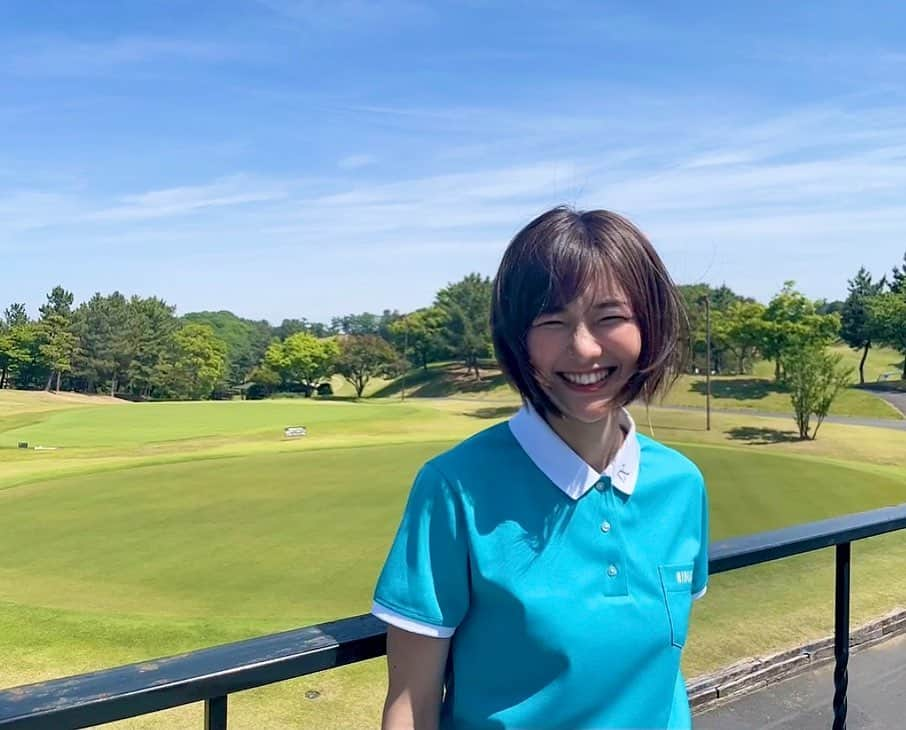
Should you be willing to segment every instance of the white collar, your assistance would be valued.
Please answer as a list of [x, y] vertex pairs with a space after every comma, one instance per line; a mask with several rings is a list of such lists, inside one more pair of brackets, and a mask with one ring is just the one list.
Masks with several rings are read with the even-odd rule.
[[626, 410], [621, 408], [619, 412], [619, 424], [627, 431], [623, 443], [615, 456], [601, 474], [589, 465], [574, 451], [560, 437], [530, 405], [526, 404], [509, 421], [509, 428], [519, 444], [534, 463], [552, 482], [573, 500], [579, 499], [604, 476], [609, 478], [614, 486], [626, 495], [631, 495], [636, 485], [640, 462], [640, 448], [634, 421]]

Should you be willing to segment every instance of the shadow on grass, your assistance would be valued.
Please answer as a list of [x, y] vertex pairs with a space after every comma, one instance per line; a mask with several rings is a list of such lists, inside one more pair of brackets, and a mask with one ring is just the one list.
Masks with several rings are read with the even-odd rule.
[[503, 374], [496, 370], [483, 371], [481, 380], [476, 379], [473, 373], [467, 373], [465, 367], [458, 365], [431, 366], [427, 371], [421, 370], [408, 372], [405, 377], [395, 379], [370, 395], [377, 398], [398, 395], [404, 386], [408, 397], [443, 397], [461, 394], [478, 394], [490, 391], [506, 383]]
[[[757, 378], [711, 378], [711, 389], [712, 397], [716, 399], [722, 398], [740, 400], [760, 400], [772, 394], [786, 392], [781, 386], [769, 380]], [[707, 384], [705, 379], [693, 381], [689, 390], [704, 396], [707, 392]]]
[[906, 379], [902, 380], [891, 380], [879, 382], [867, 382], [861, 385], [852, 386], [857, 389], [873, 392], [892, 393], [906, 393]]
[[520, 406], [515, 405], [510, 406], [488, 407], [479, 408], [471, 411], [463, 411], [462, 414], [471, 417], [482, 419], [493, 419], [506, 418], [512, 416], [519, 410]]
[[744, 426], [730, 429], [726, 432], [731, 439], [745, 442], [754, 445], [768, 445], [772, 444], [796, 442], [800, 441], [798, 434], [796, 432], [787, 430], [782, 431], [777, 429], [761, 427]]

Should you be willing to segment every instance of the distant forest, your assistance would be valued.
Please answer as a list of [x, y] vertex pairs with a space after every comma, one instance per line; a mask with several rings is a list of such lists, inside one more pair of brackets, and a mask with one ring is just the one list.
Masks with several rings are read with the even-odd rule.
[[[491, 279], [473, 273], [437, 292], [433, 305], [407, 313], [385, 310], [380, 315], [368, 312], [335, 317], [328, 323], [286, 318], [278, 325], [242, 318], [228, 311], [190, 313], [177, 317], [175, 306], [159, 298], [98, 293], [76, 306], [73, 294], [59, 285], [47, 294], [37, 319], [30, 318], [23, 303], [9, 304], [0, 323], [0, 388], [62, 390], [107, 394], [136, 399], [198, 399], [234, 397], [238, 393], [258, 398], [282, 391], [328, 394], [328, 377], [337, 373], [348, 379], [360, 396], [371, 377], [391, 377], [413, 367], [426, 368], [435, 361], [458, 360], [478, 378], [480, 362], [493, 355], [488, 320], [491, 295]], [[758, 358], [774, 361], [776, 378], [782, 378], [784, 355], [799, 348], [842, 341], [866, 357], [872, 345], [887, 345], [904, 354], [904, 380], [906, 376], [906, 253], [901, 264], [878, 280], [862, 267], [850, 281], [844, 299], [811, 301], [788, 281], [766, 306], [725, 286], [681, 285], [689, 319], [687, 346], [690, 368], [708, 368], [717, 373], [747, 373]], [[706, 309], [710, 310], [712, 362], [705, 364]]]

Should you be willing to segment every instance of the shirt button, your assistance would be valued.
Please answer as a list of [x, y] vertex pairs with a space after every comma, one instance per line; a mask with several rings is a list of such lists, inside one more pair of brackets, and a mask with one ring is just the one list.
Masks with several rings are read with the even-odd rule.
[[608, 567], [607, 573], [610, 577], [614, 577], [618, 574], [618, 570], [616, 566], [612, 564]]
[[604, 533], [608, 533], [611, 529], [611, 525], [608, 521], [604, 521], [601, 525], [601, 529]]

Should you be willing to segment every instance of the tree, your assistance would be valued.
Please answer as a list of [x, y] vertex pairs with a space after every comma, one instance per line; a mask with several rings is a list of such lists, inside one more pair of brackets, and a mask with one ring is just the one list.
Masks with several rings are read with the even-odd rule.
[[13, 302], [4, 312], [4, 322], [7, 327], [11, 329], [17, 326], [28, 324], [30, 320], [28, 316], [25, 304]]
[[270, 345], [265, 353], [263, 364], [271, 370], [279, 374], [285, 384], [298, 384], [302, 386], [306, 395], [310, 395], [322, 379], [327, 377], [332, 371], [339, 353], [337, 342], [332, 338], [320, 339], [310, 334], [301, 332], [290, 336], [283, 341], [275, 341]]
[[490, 355], [492, 348], [490, 328], [490, 309], [492, 285], [489, 277], [483, 277], [477, 273], [471, 273], [459, 282], [449, 285], [437, 293], [435, 306], [444, 314], [444, 338], [448, 346], [457, 357], [461, 358], [469, 371], [474, 370], [476, 378], [480, 380], [479, 359]]
[[[351, 335], [361, 336], [362, 335], [378, 335], [382, 324], [382, 318], [374, 313], [364, 312], [360, 314], [351, 314], [340, 317], [333, 318], [331, 322], [331, 328], [336, 332]], [[385, 315], [389, 314], [385, 311]]]
[[[13, 383], [18, 388], [27, 388], [41, 385], [46, 381], [47, 369], [43, 356], [40, 351], [40, 343], [37, 322], [8, 319], [1, 329], [0, 340], [0, 387], [5, 387]], [[11, 320], [17, 322], [12, 326], [8, 325]]]
[[781, 381], [783, 377], [783, 356], [793, 350], [814, 346], [820, 347], [830, 343], [836, 338], [840, 328], [840, 320], [837, 314], [821, 315], [816, 312], [815, 304], [795, 289], [795, 281], [787, 281], [781, 290], [771, 301], [765, 311], [759, 335], [759, 349], [765, 357], [775, 361], [775, 380]]
[[4, 322], [0, 326], [0, 391], [6, 386], [10, 371], [14, 358], [18, 358], [19, 354], [18, 351], [14, 351], [14, 347], [11, 332]]
[[762, 339], [761, 329], [765, 308], [762, 304], [755, 302], [735, 301], [724, 311], [717, 310], [712, 313], [712, 338], [724, 349], [730, 352], [735, 356], [737, 363], [736, 369], [739, 374], [746, 373]]
[[119, 383], [125, 378], [132, 356], [128, 340], [129, 303], [121, 293], [116, 292], [106, 297], [97, 292], [89, 301], [80, 305], [73, 315], [73, 328], [79, 339], [80, 348], [74, 361], [73, 376], [84, 390], [95, 393], [102, 387], [107, 387], [111, 396], [116, 394]]
[[[800, 439], [805, 440], [814, 440], [838, 393], [850, 383], [854, 369], [841, 366], [842, 356], [829, 354], [822, 347], [812, 345], [789, 350], [782, 355], [785, 383], [789, 390]], [[816, 420], [814, 431], [810, 433], [810, 422], [813, 415]]]
[[246, 397], [253, 399], [263, 398], [271, 394], [281, 385], [282, 381], [280, 374], [271, 369], [268, 365], [262, 362], [259, 366], [255, 367], [248, 376], [248, 381], [252, 386], [246, 390]]
[[838, 300], [829, 301], [825, 299], [820, 299], [815, 302], [816, 313], [822, 315], [835, 314], [841, 314], [845, 306], [845, 302]]
[[877, 282], [872, 282], [872, 276], [864, 267], [860, 267], [855, 277], [848, 281], [849, 293], [842, 307], [840, 337], [854, 350], [862, 350], [862, 356], [859, 365], [859, 372], [860, 384], [864, 384], [864, 365], [872, 344], [871, 320], [868, 308], [868, 303], [870, 299], [877, 296], [882, 292], [885, 282], [883, 278]]
[[392, 344], [393, 338], [392, 328], [393, 324], [401, 320], [404, 316], [397, 310], [392, 310], [384, 309], [381, 315], [378, 325], [378, 330], [377, 334], [387, 342]]
[[402, 362], [392, 346], [381, 337], [374, 335], [347, 336], [340, 341], [339, 352], [335, 368], [355, 389], [357, 398], [361, 398], [365, 388], [373, 377], [395, 377], [402, 369]]
[[327, 325], [317, 322], [309, 322], [306, 318], [300, 319], [284, 319], [278, 327], [272, 329], [271, 335], [277, 339], [284, 340], [291, 335], [303, 332], [314, 335], [319, 338], [325, 338], [338, 333], [338, 331]]
[[72, 360], [77, 350], [78, 340], [72, 331], [72, 312], [73, 294], [57, 285], [47, 296], [47, 302], [39, 308], [41, 316], [38, 324], [39, 350], [50, 372], [45, 389], [49, 391], [55, 374], [56, 378], [56, 392], [60, 391], [62, 373], [72, 371]]
[[686, 314], [689, 322], [687, 346], [690, 364], [695, 365], [698, 358], [705, 356], [706, 329], [706, 319], [705, 300], [709, 301], [712, 318], [712, 341], [710, 369], [719, 372], [726, 370], [725, 353], [734, 351], [727, 340], [721, 336], [720, 325], [733, 306], [738, 303], [754, 303], [754, 300], [742, 297], [724, 284], [716, 288], [704, 283], [688, 285], [682, 285], [678, 287], [684, 302]]
[[24, 304], [13, 303], [5, 310], [3, 319], [0, 323], [0, 390], [8, 385], [13, 375], [29, 358], [29, 349], [26, 341], [25, 330], [30, 325]]
[[871, 334], [877, 341], [893, 348], [904, 356], [903, 371], [903, 379], [906, 380], [906, 290], [899, 292], [890, 291], [871, 298], [868, 302]]
[[210, 397], [217, 383], [224, 377], [226, 370], [226, 345], [217, 338], [211, 326], [191, 323], [180, 327], [172, 336], [169, 347], [163, 359], [160, 369], [159, 384], [166, 393], [174, 398], [196, 400]]
[[430, 307], [417, 310], [394, 321], [388, 328], [391, 342], [405, 359], [410, 359], [422, 367], [427, 372], [429, 362], [442, 357], [444, 344], [443, 339], [443, 331], [445, 319], [444, 313], [436, 307]]
[[250, 373], [261, 360], [272, 338], [272, 329], [266, 321], [255, 321], [241, 318], [228, 311], [198, 312], [183, 315], [183, 321], [199, 324], [207, 324], [212, 328], [216, 336], [226, 344], [228, 367], [227, 379], [230, 385], [238, 386], [246, 381]]
[[891, 275], [890, 289], [893, 293], [898, 294], [906, 293], [906, 252], [904, 252], [902, 264], [893, 268]]
[[156, 385], [161, 384], [161, 369], [168, 351], [171, 345], [172, 337], [178, 326], [178, 322], [175, 316], [175, 307], [156, 297], [142, 298], [134, 295], [129, 301], [126, 339], [131, 358], [127, 370], [128, 390], [135, 395], [145, 398], [150, 397]]

